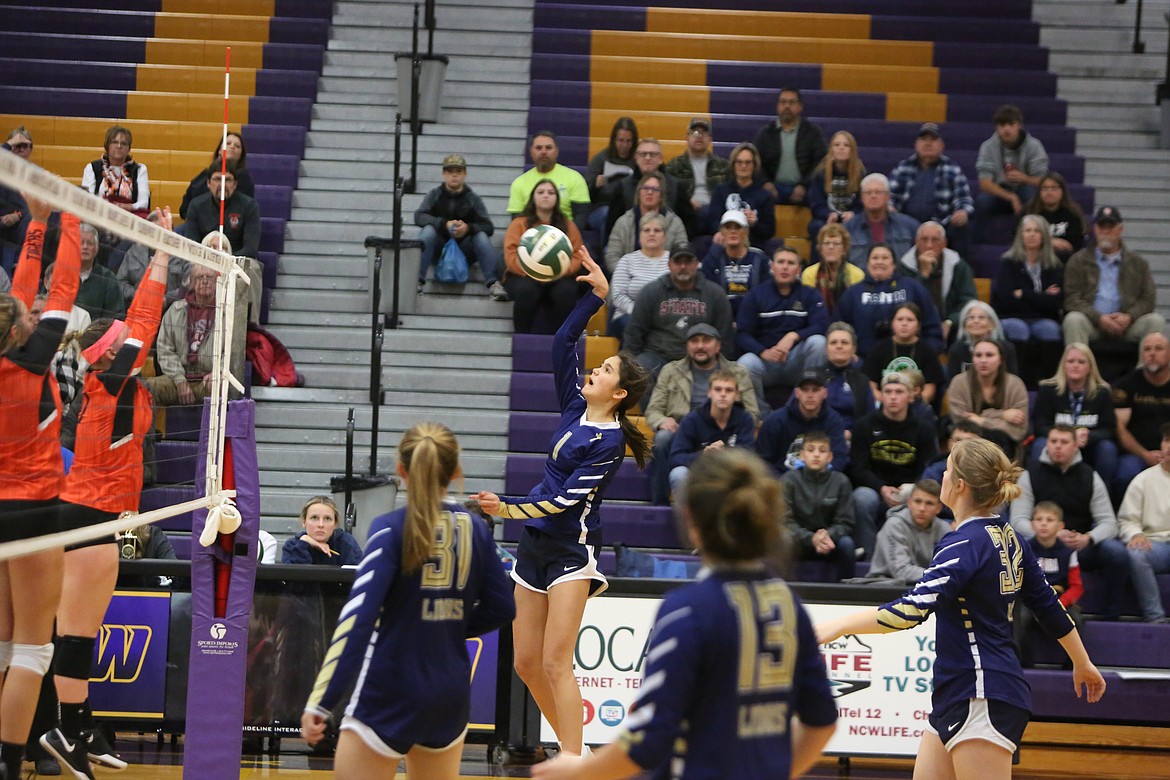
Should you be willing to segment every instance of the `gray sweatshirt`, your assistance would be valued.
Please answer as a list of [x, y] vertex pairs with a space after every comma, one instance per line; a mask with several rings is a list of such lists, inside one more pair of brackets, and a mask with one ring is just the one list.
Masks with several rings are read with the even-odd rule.
[[913, 584], [921, 577], [925, 569], [930, 563], [939, 540], [951, 530], [950, 524], [943, 520], [936, 518], [928, 529], [922, 529], [915, 524], [906, 505], [889, 512], [885, 523], [877, 535], [876, 547], [869, 574], [864, 580], [868, 582], [883, 580], [905, 586]]

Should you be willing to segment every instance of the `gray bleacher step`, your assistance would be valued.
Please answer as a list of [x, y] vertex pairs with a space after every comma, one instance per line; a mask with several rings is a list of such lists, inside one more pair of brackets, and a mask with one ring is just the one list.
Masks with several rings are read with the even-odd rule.
[[[285, 428], [345, 427], [348, 409], [345, 405], [321, 404], [313, 408], [282, 404], [278, 405], [261, 405], [257, 407], [257, 424], [271, 425], [278, 422]], [[440, 411], [445, 422], [456, 434], [497, 434], [506, 430], [508, 412], [454, 409]], [[409, 408], [403, 409], [383, 408], [380, 415], [380, 424], [383, 429], [405, 430], [418, 422], [429, 419], [428, 412], [433, 415], [435, 410]], [[356, 408], [355, 413], [355, 425], [368, 429], [371, 421], [369, 408]]]
[[[490, 109], [476, 110], [473, 116], [462, 117], [462, 124], [478, 126], [482, 132], [484, 128], [493, 128], [501, 126], [524, 128], [527, 123], [527, 103], [521, 108], [494, 106]], [[338, 104], [319, 103], [314, 106], [314, 118], [346, 121], [351, 120], [361, 121], [370, 119], [363, 107]], [[458, 118], [443, 116], [444, 124], [458, 124]], [[394, 111], [386, 109], [384, 113], [389, 114], [387, 120], [393, 126]], [[320, 172], [312, 175], [322, 175]]]
[[299, 325], [282, 328], [280, 338], [290, 349], [295, 347], [328, 348], [346, 347], [359, 349], [369, 344], [370, 332], [368, 327], [329, 327], [310, 325]]
[[[365, 277], [368, 272], [368, 265], [364, 258], [360, 259], [349, 256], [326, 255], [322, 256], [306, 256], [299, 253], [286, 251], [282, 254], [279, 268], [281, 275], [302, 273], [311, 274], [326, 279], [345, 277]], [[361, 243], [357, 242], [360, 248]]]
[[[293, 472], [285, 480], [298, 480], [297, 484], [303, 484], [298, 475], [302, 467], [302, 447], [276, 444], [257, 444], [258, 454], [262, 454], [265, 471], [272, 473], [281, 472]], [[503, 452], [492, 454], [463, 450], [460, 459], [467, 477], [502, 477], [504, 473], [506, 456]], [[314, 444], [316, 458], [323, 463], [333, 464], [335, 468], [344, 469], [344, 446]], [[389, 446], [384, 449], [379, 447], [379, 468], [387, 470], [394, 466], [396, 452]], [[368, 466], [368, 449], [364, 454], [364, 465]]]
[[325, 291], [319, 292], [283, 289], [279, 286], [273, 291], [271, 304], [273, 308], [309, 311], [320, 309], [352, 311], [359, 310], [368, 310], [369, 295], [364, 291]]
[[384, 345], [384, 352], [413, 353], [431, 353], [444, 352], [455, 355], [501, 355], [510, 353], [511, 341], [511, 334], [485, 334], [470, 332], [455, 336], [450, 333], [434, 333], [413, 329], [403, 330], [387, 330]]
[[[370, 372], [368, 366], [357, 364], [346, 366], [335, 363], [318, 364], [305, 360], [298, 362], [298, 369], [303, 376], [307, 387], [367, 392], [370, 385]], [[274, 419], [273, 424], [281, 424], [281, 419]], [[294, 360], [299, 358], [294, 354]]]
[[1164, 58], [1152, 56], [1130, 54], [1127, 49], [1112, 53], [1049, 52], [1049, 65], [1051, 70], [1060, 74], [1081, 77], [1115, 77], [1128, 79], [1137, 78], [1155, 80], [1163, 76], [1165, 67]]
[[1083, 105], [1150, 102], [1154, 95], [1147, 80], [1141, 79], [1124, 80], [1120, 79], [1113, 80], [1111, 89], [1103, 92], [1099, 79], [1069, 77], [1060, 79], [1059, 88], [1061, 98]]
[[[461, 76], [449, 69], [444, 79], [441, 111], [446, 112], [455, 109], [479, 95], [483, 100], [511, 100], [515, 95], [517, 86], [486, 77], [482, 74], [466, 73]], [[397, 78], [379, 77], [337, 79], [326, 83], [331, 85], [318, 91], [318, 101], [324, 103], [371, 103], [370, 99], [384, 96], [392, 92], [397, 93]], [[383, 107], [384, 102], [374, 103]]]
[[[257, 441], [274, 445], [318, 444], [345, 445], [346, 432], [344, 424], [340, 428], [299, 429], [271, 428], [257, 431]], [[459, 437], [462, 450], [481, 452], [507, 452], [507, 437], [502, 434], [464, 434]], [[379, 435], [379, 453], [384, 448], [392, 449], [396, 447], [405, 429], [396, 430], [380, 430]], [[357, 428], [355, 432], [355, 452], [361, 453], [364, 462], [367, 466], [370, 440], [369, 430]], [[441, 419], [441, 411], [438, 411], [434, 419]]]
[[[318, 145], [315, 138], [319, 135], [324, 139], [329, 128], [324, 128], [324, 132], [311, 131], [307, 136], [305, 159], [329, 159], [331, 154], [339, 153], [343, 150], [380, 151], [393, 142], [393, 124], [383, 125], [376, 123], [362, 123], [357, 126], [350, 122], [345, 128], [345, 134], [336, 133], [329, 136], [329, 145]], [[468, 143], [464, 134], [451, 132], [448, 124], [438, 125], [428, 125], [425, 130], [429, 144], [436, 146], [448, 145], [463, 145]], [[486, 153], [511, 154], [516, 151], [516, 140], [511, 138], [486, 138], [476, 139], [477, 154], [482, 155]], [[486, 158], [482, 156], [478, 159], [469, 160], [474, 178], [478, 165]], [[424, 150], [420, 149], [420, 165], [425, 164], [427, 157], [423, 156]]]
[[312, 403], [355, 404], [368, 402], [368, 390], [347, 390], [335, 388], [293, 387], [273, 387], [252, 385], [251, 396], [257, 403]]
[[[1087, 150], [1108, 145], [1116, 153], [1118, 149], [1116, 144], [1117, 138], [1116, 129], [1093, 129], [1077, 128], [1078, 150], [1083, 148]], [[1125, 148], [1148, 153], [1158, 150], [1159, 135], [1157, 131], [1143, 131], [1145, 132], [1127, 134]]]
[[[509, 392], [511, 375], [510, 366], [506, 370], [479, 369], [472, 371], [457, 369], [438, 369], [429, 367], [398, 367], [386, 373], [383, 386], [386, 390], [395, 392], [395, 398], [412, 393], [424, 395], [433, 387], [448, 387], [452, 395], [475, 394], [483, 397], [506, 398]], [[453, 399], [449, 405], [453, 408], [469, 408]]]
[[[341, 327], [363, 327], [368, 329], [370, 322], [370, 317], [369, 313], [353, 312], [328, 312], [285, 310], [271, 311], [268, 327], [277, 327], [281, 329], [288, 325], [331, 325]], [[282, 285], [285, 277], [281, 276]]]

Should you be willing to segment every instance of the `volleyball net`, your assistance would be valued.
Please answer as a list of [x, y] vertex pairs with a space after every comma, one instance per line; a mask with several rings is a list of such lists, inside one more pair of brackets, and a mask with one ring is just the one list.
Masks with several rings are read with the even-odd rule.
[[[39, 536], [0, 545], [0, 561], [119, 533], [192, 511], [205, 509], [209, 512], [200, 543], [208, 547], [215, 539], [214, 529], [232, 531], [239, 523], [239, 513], [234, 504], [235, 491], [224, 486], [225, 421], [230, 388], [243, 392], [241, 379], [232, 373], [232, 345], [236, 335], [237, 284], [249, 285], [249, 276], [232, 255], [201, 244], [134, 215], [9, 152], [0, 149], [0, 184], [50, 204], [55, 210], [73, 213], [83, 222], [121, 241], [125, 239], [187, 262], [190, 270], [202, 267], [218, 271], [215, 294], [214, 324], [211, 329], [212, 361], [208, 382], [210, 404], [206, 450], [198, 455], [204, 462], [202, 483], [195, 486], [197, 497], [79, 529]], [[18, 470], [20, 463], [11, 463], [3, 467]]]

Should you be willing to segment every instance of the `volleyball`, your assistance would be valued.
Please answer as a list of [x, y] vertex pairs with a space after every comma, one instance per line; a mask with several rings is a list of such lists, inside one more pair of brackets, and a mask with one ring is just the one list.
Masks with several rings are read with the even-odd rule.
[[518, 254], [521, 267], [526, 275], [537, 281], [552, 281], [565, 275], [570, 267], [573, 250], [570, 240], [564, 232], [552, 225], [538, 225], [526, 230], [520, 238]]

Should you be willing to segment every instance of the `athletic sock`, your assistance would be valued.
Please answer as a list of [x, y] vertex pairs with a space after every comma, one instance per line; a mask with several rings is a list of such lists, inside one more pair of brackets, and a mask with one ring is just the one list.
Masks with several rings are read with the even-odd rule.
[[85, 729], [85, 703], [68, 703], [63, 701], [59, 704], [61, 719], [61, 731], [69, 740], [76, 740], [81, 738]]
[[24, 745], [4, 742], [0, 743], [0, 759], [7, 769], [7, 774], [9, 778], [18, 778], [24, 754]]

